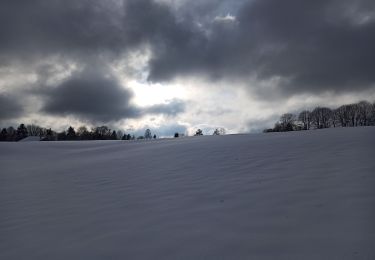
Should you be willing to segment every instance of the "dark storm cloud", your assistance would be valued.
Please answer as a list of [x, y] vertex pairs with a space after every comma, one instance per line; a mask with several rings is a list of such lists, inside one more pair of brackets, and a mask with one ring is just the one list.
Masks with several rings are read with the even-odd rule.
[[139, 117], [139, 112], [130, 103], [132, 96], [132, 92], [121, 87], [121, 86], [113, 76], [104, 75], [99, 71], [86, 71], [68, 79], [58, 86], [54, 88], [50, 88], [46, 93], [47, 99], [43, 109], [44, 112], [51, 114], [64, 116], [69, 115], [75, 116], [81, 119], [86, 119], [92, 121], [107, 122], [124, 118], [128, 118]]
[[4, 94], [0, 94], [0, 122], [4, 120], [17, 118], [18, 117], [22, 115], [23, 109], [23, 108], [15, 98]]
[[91, 68], [70, 77], [58, 86], [45, 88], [42, 94], [46, 101], [42, 109], [43, 112], [53, 115], [64, 116], [71, 116], [76, 117], [82, 120], [88, 120], [94, 123], [104, 123], [122, 119], [139, 118], [148, 114], [157, 114], [169, 116], [174, 116], [185, 111], [185, 103], [180, 100], [174, 100], [165, 104], [159, 104], [143, 108], [135, 106], [131, 101], [133, 94], [130, 90], [123, 87], [114, 76], [98, 68]]
[[[152, 0], [113, 0], [107, 1], [91, 0], [66, 1], [26, 0], [5, 0], [1, 2], [0, 15], [0, 64], [4, 66], [7, 61], [14, 59], [35, 58], [39, 60], [50, 55], [56, 55], [73, 59], [84, 65], [96, 58], [104, 62], [111, 62], [123, 53], [146, 45], [151, 48], [152, 58], [149, 63], [149, 80], [154, 82], [169, 81], [176, 77], [201, 75], [215, 80], [228, 79], [235, 79], [246, 83], [250, 76], [260, 80], [277, 79], [278, 91], [285, 95], [308, 92], [319, 93], [329, 90], [341, 92], [373, 88], [375, 80], [373, 69], [375, 65], [375, 2], [368, 0], [324, 0], [311, 1], [289, 0], [250, 0], [232, 1], [228, 0], [186, 1], [178, 8]], [[268, 97], [268, 89], [256, 91]], [[222, 19], [228, 14], [234, 15], [236, 19]], [[113, 118], [117, 118], [119, 108], [115, 106]]]
[[[255, 48], [259, 51], [256, 55], [258, 68], [257, 72], [260, 78], [268, 78], [274, 76], [281, 76], [291, 81], [282, 86], [284, 90], [291, 93], [304, 91], [317, 92], [329, 90], [358, 89], [372, 87], [375, 81], [375, 74], [371, 71], [375, 64], [375, 19], [364, 24], [358, 24], [356, 20], [369, 8], [375, 12], [375, 3], [366, 0], [354, 1], [339, 1], [328, 1], [324, 0], [314, 1], [299, 1], [295, 0], [281, 1], [270, 0], [272, 1], [257, 1], [242, 10], [239, 16], [240, 26], [251, 28], [250, 32], [257, 37]], [[260, 55], [262, 48], [269, 49]]]
[[73, 52], [78, 53], [79, 51], [83, 55], [91, 51], [102, 51], [108, 48], [115, 50], [119, 49], [122, 42], [121, 26], [116, 26], [116, 18], [118, 14], [112, 1], [106, 1], [106, 4], [96, 1], [55, 1], [37, 0], [33, 1], [21, 0], [5, 0], [1, 2], [0, 15], [0, 37], [2, 40], [0, 44], [0, 50], [2, 55], [6, 56], [7, 54], [25, 56], [38, 54], [42, 55], [53, 54], [64, 54]]
[[288, 0], [283, 1], [273, 0], [256, 0], [250, 1], [241, 7], [236, 15], [236, 20], [231, 22], [217, 21], [206, 25], [209, 33], [204, 36], [198, 33], [194, 35], [195, 39], [174, 48], [165, 48], [165, 52], [159, 52], [151, 63], [151, 73], [150, 78], [156, 80], [168, 80], [178, 75], [188, 75], [192, 73], [208, 75], [213, 79], [218, 79], [227, 77], [244, 78], [251, 75], [256, 77], [260, 80], [275, 78], [281, 78], [279, 89], [286, 95], [303, 92], [340, 91], [373, 88], [375, 80], [373, 69], [375, 65], [375, 20], [374, 16], [375, 2], [363, 0], [355, 1], [308, 1]]
[[[50, 1], [42, 0], [31, 1], [27, 0], [5, 0], [1, 2], [0, 17], [0, 56], [8, 59], [39, 55], [69, 55], [81, 61], [88, 56], [97, 56], [101, 58], [106, 55], [116, 54], [136, 48], [144, 44], [150, 44], [156, 47], [169, 42], [180, 44], [192, 37], [184, 26], [179, 25], [175, 16], [167, 5], [149, 0], [110, 0], [106, 1], [94, 0], [61, 1], [57, 0]], [[114, 59], [115, 55], [110, 55]]]

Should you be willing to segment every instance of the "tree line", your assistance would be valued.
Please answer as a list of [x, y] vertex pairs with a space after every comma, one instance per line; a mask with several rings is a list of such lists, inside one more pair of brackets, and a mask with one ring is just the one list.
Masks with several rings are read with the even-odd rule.
[[371, 103], [366, 101], [362, 101], [357, 103], [351, 104], [343, 105], [335, 109], [333, 109], [326, 107], [315, 107], [312, 111], [306, 110], [301, 111], [298, 115], [291, 113], [284, 114], [280, 117], [279, 121], [275, 123], [274, 127], [269, 129], [265, 129], [264, 132], [276, 132], [293, 131], [328, 128], [335, 127], [346, 127], [369, 126], [375, 126], [375, 103]]
[[[58, 133], [50, 128], [46, 128], [33, 124], [26, 125], [21, 123], [16, 129], [12, 126], [2, 129], [0, 133], [0, 141], [16, 142], [30, 136], [39, 137], [39, 141], [63, 141], [86, 140], [142, 140], [155, 139], [158, 137], [154, 134], [152, 134], [150, 129], [146, 129], [144, 135], [136, 136], [129, 133], [124, 133], [120, 130], [111, 130], [109, 127], [105, 126], [94, 127], [89, 130], [89, 128], [85, 126], [81, 126], [76, 130], [71, 126], [65, 130]], [[216, 128], [213, 133], [213, 135], [224, 135], [226, 132], [224, 128]], [[203, 135], [203, 131], [201, 129], [197, 129], [194, 135], [199, 136]], [[175, 132], [174, 137], [176, 138], [185, 136], [185, 134]]]
[[90, 130], [85, 126], [81, 126], [76, 130], [70, 126], [67, 130], [60, 132], [56, 132], [49, 128], [44, 128], [37, 125], [32, 124], [30, 125], [20, 124], [16, 129], [11, 126], [7, 128], [3, 128], [0, 133], [0, 141], [18, 141], [23, 139], [29, 136], [34, 136], [38, 137], [42, 141], [56, 141], [79, 140], [134, 140], [136, 136], [113, 130], [106, 126], [95, 127]]

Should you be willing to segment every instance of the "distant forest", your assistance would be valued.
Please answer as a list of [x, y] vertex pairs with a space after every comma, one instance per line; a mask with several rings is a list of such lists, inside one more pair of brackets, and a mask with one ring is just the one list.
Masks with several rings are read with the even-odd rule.
[[354, 104], [343, 105], [335, 109], [331, 109], [327, 107], [316, 107], [311, 111], [307, 110], [301, 111], [298, 115], [290, 113], [283, 114], [278, 122], [276, 122], [273, 128], [265, 129], [264, 132], [274, 132], [295, 131], [336, 127], [346, 127], [369, 126], [375, 126], [375, 103], [370, 103], [366, 101], [362, 101]]
[[[95, 127], [90, 130], [85, 126], [81, 126], [76, 130], [70, 126], [66, 131], [58, 132], [53, 131], [51, 128], [44, 128], [33, 124], [29, 125], [21, 124], [16, 129], [11, 126], [7, 128], [2, 128], [0, 135], [0, 141], [18, 141], [23, 139], [29, 136], [33, 136], [38, 137], [42, 141], [53, 141], [88, 140], [133, 140], [137, 138], [133, 135], [127, 134], [120, 131], [111, 130], [109, 127], [105, 126]], [[148, 138], [146, 139], [156, 138], [156, 135], [152, 136], [151, 131], [147, 129], [144, 136], [140, 136], [136, 139], [141, 139]]]
[[[66, 131], [58, 132], [53, 131], [51, 128], [45, 128], [32, 124], [30, 125], [20, 124], [16, 129], [11, 126], [7, 128], [3, 128], [0, 133], [0, 141], [16, 142], [30, 136], [36, 137], [41, 141], [67, 141], [90, 140], [139, 140], [144, 139], [148, 140], [157, 138], [157, 136], [152, 134], [150, 129], [146, 129], [144, 135], [137, 136], [113, 130], [106, 126], [95, 127], [90, 130], [85, 126], [81, 126], [76, 130], [70, 126]], [[221, 135], [225, 134], [225, 129], [221, 128], [217, 128], [212, 135]], [[195, 136], [203, 135], [202, 129], [198, 129], [195, 134]], [[175, 132], [174, 137], [175, 138], [181, 137], [185, 135], [183, 134]]]

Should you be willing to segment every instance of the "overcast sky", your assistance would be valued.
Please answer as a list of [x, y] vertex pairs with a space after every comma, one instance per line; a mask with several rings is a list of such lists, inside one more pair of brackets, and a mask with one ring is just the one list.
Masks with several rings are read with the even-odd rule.
[[77, 0], [73, 1], [51, 0], [2, 0], [0, 6], [0, 126], [34, 123], [60, 131], [70, 125], [77, 127], [83, 124], [91, 126], [105, 124], [124, 131], [141, 132], [148, 127], [159, 135], [172, 135], [175, 131], [192, 133], [198, 127], [209, 133], [216, 127], [225, 127], [229, 133], [254, 132], [273, 125], [281, 114], [321, 105], [332, 107], [361, 100], [375, 101], [375, 1], [371, 0], [236, 0]]

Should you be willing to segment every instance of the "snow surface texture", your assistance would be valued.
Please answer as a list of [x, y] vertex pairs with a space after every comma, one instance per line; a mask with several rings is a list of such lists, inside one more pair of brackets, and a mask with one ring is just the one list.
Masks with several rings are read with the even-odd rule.
[[0, 143], [0, 259], [228, 259], [375, 259], [375, 127], [368, 127], [250, 135], [206, 136], [144, 142], [109, 141], [11, 143]]

